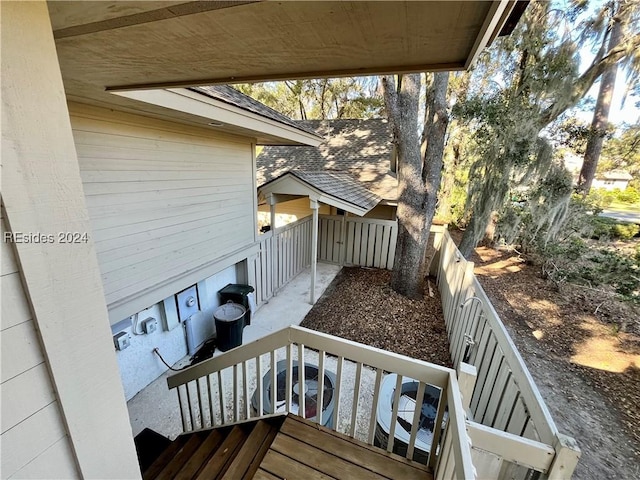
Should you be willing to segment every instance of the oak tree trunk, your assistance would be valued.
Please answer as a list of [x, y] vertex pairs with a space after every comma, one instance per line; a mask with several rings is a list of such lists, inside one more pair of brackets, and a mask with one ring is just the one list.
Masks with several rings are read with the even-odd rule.
[[420, 74], [404, 75], [399, 82], [400, 88], [396, 90], [392, 76], [383, 78], [383, 85], [388, 115], [393, 128], [398, 156], [398, 234], [391, 286], [398, 293], [413, 298], [421, 298], [424, 290], [425, 256], [431, 222], [435, 211], [436, 197], [440, 182], [445, 133], [448, 122], [448, 116], [446, 108], [446, 93], [449, 73], [437, 73], [427, 93], [427, 109], [422, 139], [418, 131], [418, 118], [420, 91]]

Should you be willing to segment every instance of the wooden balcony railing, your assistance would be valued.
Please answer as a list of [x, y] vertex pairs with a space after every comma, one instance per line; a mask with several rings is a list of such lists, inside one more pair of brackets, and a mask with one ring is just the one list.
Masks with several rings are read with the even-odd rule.
[[[184, 431], [192, 431], [281, 413], [292, 413], [307, 417], [309, 413], [304, 403], [304, 395], [299, 396], [299, 404], [294, 410], [292, 399], [294, 365], [304, 365], [306, 360], [312, 360], [318, 369], [317, 405], [325, 406], [325, 372], [329, 363], [335, 370], [335, 388], [331, 393], [334, 403], [330, 428], [373, 445], [376, 431], [376, 414], [382, 377], [386, 373], [397, 373], [396, 386], [401, 385], [404, 377], [418, 381], [417, 398], [421, 398], [428, 384], [438, 387], [441, 391], [434, 425], [445, 428], [434, 428], [427, 464], [432, 468], [437, 479], [471, 479], [475, 477], [471, 454], [471, 445], [466, 432], [465, 412], [456, 374], [453, 370], [303, 328], [292, 326], [203, 362], [168, 378], [168, 388], [177, 390]], [[269, 399], [263, 398], [263, 376], [269, 368], [271, 385], [279, 385], [276, 378], [279, 362], [285, 362], [286, 368], [285, 398], [279, 402], [275, 388], [267, 389]], [[395, 433], [401, 389], [395, 387], [391, 421], [386, 450], [391, 453], [394, 449]], [[406, 455], [414, 459], [420, 412], [416, 407]], [[322, 408], [311, 409], [312, 420], [320, 424], [327, 424]], [[300, 368], [298, 382], [304, 385], [304, 370]]]

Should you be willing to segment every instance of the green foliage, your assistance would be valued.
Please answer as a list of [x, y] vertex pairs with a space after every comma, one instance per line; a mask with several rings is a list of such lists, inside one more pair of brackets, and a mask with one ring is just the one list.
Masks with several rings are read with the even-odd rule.
[[640, 301], [640, 265], [631, 258], [613, 250], [607, 249], [602, 249], [595, 251], [591, 251], [587, 257], [584, 265], [574, 271], [569, 270], [570, 279], [577, 281], [586, 281], [595, 286], [606, 285], [611, 285], [617, 293], [626, 298], [636, 301]]
[[[531, 2], [512, 35], [499, 40], [481, 57], [463, 96], [458, 97], [452, 114], [470, 131], [469, 150], [473, 159], [469, 175], [470, 181], [467, 205], [469, 211], [467, 227], [460, 246], [466, 256], [482, 237], [493, 212], [504, 206], [508, 198], [508, 192], [518, 186], [530, 184], [543, 175], [546, 155], [539, 155], [539, 137], [544, 129], [585, 96], [598, 77], [613, 63], [626, 60], [631, 72], [634, 67], [628, 61], [637, 57], [640, 34], [629, 29], [616, 51], [606, 52], [607, 38], [605, 34], [613, 14], [626, 20], [635, 19], [639, 11], [632, 2], [598, 4], [594, 9], [588, 2], [571, 2], [568, 8], [557, 8], [550, 2]], [[588, 126], [570, 122], [561, 128], [554, 128], [566, 138], [562, 144], [581, 152], [590, 134]], [[580, 50], [588, 45], [599, 51], [589, 69], [580, 71]]]
[[625, 190], [621, 191], [617, 194], [617, 200], [622, 203], [633, 204], [640, 202], [640, 191], [633, 187], [627, 187]]
[[597, 169], [598, 173], [614, 170], [623, 170], [629, 172], [634, 178], [629, 184], [637, 189], [640, 189], [640, 124], [627, 126], [621, 133], [606, 140], [604, 144], [600, 160]]
[[640, 202], [640, 191], [633, 187], [627, 187], [624, 191], [617, 188], [612, 190], [607, 190], [603, 188], [596, 188], [592, 189], [587, 196], [588, 200], [601, 211], [603, 209], [610, 207], [613, 202], [617, 202], [632, 205]]
[[551, 237], [547, 236], [549, 224], [544, 224], [539, 228], [535, 220], [535, 210], [529, 207], [535, 196], [529, 193], [524, 201], [512, 202], [502, 210], [496, 229], [506, 244], [510, 239], [529, 262], [542, 266], [542, 273], [559, 287], [566, 282], [574, 283], [600, 289], [609, 289], [626, 299], [640, 302], [640, 244], [630, 252], [625, 253], [621, 250], [616, 250], [609, 242], [616, 239], [629, 240], [640, 231], [640, 226], [593, 214], [593, 206], [589, 201], [576, 194], [571, 197], [563, 221]]
[[599, 213], [603, 210], [609, 207], [615, 199], [615, 195], [609, 191], [602, 189], [597, 189], [591, 189], [585, 200], [593, 209], [594, 213]]
[[614, 225], [613, 229], [615, 237], [624, 240], [629, 240], [636, 236], [640, 231], [640, 225], [635, 224], [631, 223], [618, 223]]
[[369, 118], [381, 116], [384, 101], [378, 91], [376, 77], [346, 77], [344, 78], [332, 78], [246, 84], [235, 85], [234, 87], [270, 107], [294, 119], [328, 119], [351, 118]]
[[617, 224], [617, 220], [607, 217], [596, 216], [595, 215], [589, 223], [592, 225], [592, 232], [590, 236], [591, 238], [601, 240], [610, 240], [614, 239], [616, 234], [615, 227]]

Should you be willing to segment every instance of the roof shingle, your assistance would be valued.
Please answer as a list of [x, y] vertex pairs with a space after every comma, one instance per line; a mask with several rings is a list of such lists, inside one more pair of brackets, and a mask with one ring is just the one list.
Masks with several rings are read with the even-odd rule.
[[191, 87], [190, 90], [203, 94], [212, 98], [253, 113], [314, 135], [319, 135], [314, 130], [307, 127], [303, 124], [297, 122], [250, 97], [227, 85], [214, 85], [208, 86]]
[[324, 140], [318, 147], [300, 146], [266, 146], [257, 157], [257, 180], [260, 185], [289, 171], [318, 172], [318, 171], [347, 172], [354, 179], [381, 198], [387, 200], [397, 200], [397, 178], [388, 170], [393, 153], [392, 130], [386, 119], [341, 119], [339, 120], [317, 120], [296, 122], [322, 136]]

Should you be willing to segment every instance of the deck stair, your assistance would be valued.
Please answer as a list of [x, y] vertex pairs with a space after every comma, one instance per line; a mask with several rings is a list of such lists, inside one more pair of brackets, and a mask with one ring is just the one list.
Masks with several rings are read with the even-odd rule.
[[434, 478], [427, 467], [346, 436], [293, 415], [271, 417], [182, 435], [168, 445], [165, 449], [143, 472], [143, 479], [282, 479], [286, 478], [333, 479], [387, 479], [428, 480]]

